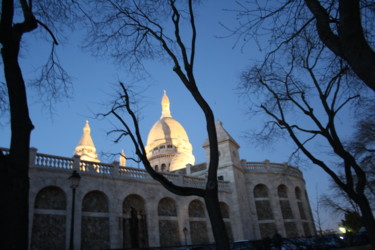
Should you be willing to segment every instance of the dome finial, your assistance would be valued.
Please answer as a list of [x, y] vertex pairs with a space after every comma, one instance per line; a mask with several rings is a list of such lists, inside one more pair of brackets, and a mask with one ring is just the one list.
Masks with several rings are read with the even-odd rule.
[[166, 90], [164, 90], [164, 95], [163, 95], [161, 103], [162, 107], [162, 114], [161, 118], [168, 117], [172, 117], [170, 111], [170, 102], [168, 96], [166, 94]]
[[86, 134], [90, 135], [90, 131], [91, 131], [88, 120], [87, 119], [85, 125], [83, 129], [84, 134]]

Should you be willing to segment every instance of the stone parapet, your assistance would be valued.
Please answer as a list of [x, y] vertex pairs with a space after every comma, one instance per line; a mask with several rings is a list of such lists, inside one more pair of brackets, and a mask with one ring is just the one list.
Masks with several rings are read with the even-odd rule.
[[268, 173], [272, 172], [270, 173], [286, 174], [294, 176], [301, 178], [303, 178], [303, 175], [301, 171], [296, 167], [291, 166], [286, 163], [281, 164], [279, 163], [272, 163], [266, 160], [267, 161], [261, 162], [242, 162], [242, 166], [246, 171], [247, 172], [251, 172], [262, 173], [260, 172]]
[[[82, 175], [90, 175], [97, 176], [99, 175], [103, 178], [113, 178], [114, 176], [118, 178], [138, 180], [149, 182], [156, 182], [147, 172], [146, 170], [136, 168], [119, 166], [116, 163], [112, 164], [84, 161], [80, 160], [78, 156], [73, 156], [73, 158], [63, 157], [38, 153], [34, 150], [32, 159], [35, 161], [30, 162], [30, 168], [47, 169], [50, 171], [57, 170], [64, 170], [68, 171], [77, 170]], [[179, 173], [158, 172], [177, 185], [199, 188], [205, 188], [206, 182], [206, 178], [193, 177]], [[229, 182], [225, 181], [218, 181], [219, 191], [229, 191]], [[1, 148], [2, 151], [7, 152], [6, 149]]]

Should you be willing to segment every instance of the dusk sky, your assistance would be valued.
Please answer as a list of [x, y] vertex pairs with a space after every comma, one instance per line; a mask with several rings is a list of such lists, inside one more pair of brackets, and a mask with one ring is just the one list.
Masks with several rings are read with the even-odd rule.
[[[100, 58], [94, 57], [80, 47], [83, 36], [79, 29], [67, 35], [68, 39], [57, 46], [57, 53], [65, 69], [72, 78], [72, 97], [61, 101], [54, 105], [52, 112], [39, 102], [42, 98], [34, 91], [30, 90], [28, 97], [31, 118], [35, 128], [32, 133], [31, 146], [37, 148], [39, 153], [71, 157], [80, 138], [85, 121], [88, 120], [91, 128], [91, 134], [101, 161], [109, 163], [119, 158], [109, 158], [102, 154], [111, 153], [120, 153], [123, 147], [127, 156], [133, 156], [133, 146], [127, 137], [116, 145], [113, 141], [115, 137], [107, 136], [107, 132], [114, 128], [114, 120], [94, 118], [97, 113], [106, 112], [118, 86], [119, 81], [133, 85], [139, 90], [144, 90], [139, 103], [142, 119], [140, 123], [145, 144], [148, 133], [161, 114], [161, 101], [163, 90], [167, 91], [171, 104], [171, 113], [173, 118], [180, 122], [188, 134], [197, 163], [205, 161], [205, 156], [202, 145], [207, 136], [203, 114], [197, 105], [172, 70], [171, 63], [155, 61], [145, 64], [152, 77], [136, 82], [121, 65], [117, 65], [109, 58]], [[221, 22], [233, 27], [236, 23], [235, 15], [222, 9], [235, 7], [234, 1], [212, 1], [206, 1], [200, 6], [196, 22], [198, 35], [195, 71], [198, 86], [214, 112], [215, 119], [223, 122], [223, 126], [240, 145], [240, 157], [252, 162], [268, 160], [278, 163], [287, 162], [294, 148], [287, 138], [267, 147], [263, 147], [245, 138], [244, 133], [262, 124], [261, 117], [248, 115], [245, 103], [240, 97], [236, 88], [239, 82], [241, 72], [257, 60], [261, 60], [262, 54], [255, 43], [248, 43], [241, 51], [241, 45], [234, 48], [235, 38], [217, 38], [228, 34], [218, 23]], [[40, 66], [47, 58], [50, 45], [32, 34], [26, 34], [24, 40], [20, 61], [26, 83], [34, 79]], [[301, 167], [306, 183], [312, 209], [316, 207], [316, 196], [328, 191], [327, 175], [311, 164], [313, 168]], [[10, 128], [8, 118], [3, 115], [0, 121], [0, 147], [9, 147], [10, 139]], [[336, 228], [335, 216], [323, 213], [323, 228]], [[136, 163], [128, 161], [127, 166], [139, 167]], [[1, 71], [1, 81], [5, 80]]]

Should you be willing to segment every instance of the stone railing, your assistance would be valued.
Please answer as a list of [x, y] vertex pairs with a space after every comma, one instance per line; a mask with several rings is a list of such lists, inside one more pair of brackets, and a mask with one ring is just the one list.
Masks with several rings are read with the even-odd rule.
[[[175, 174], [164, 172], [158, 172], [160, 173], [164, 176], [170, 181], [177, 185], [192, 187], [199, 188], [205, 188], [206, 183], [206, 179], [197, 177], [189, 176], [181, 174]], [[148, 174], [146, 170], [128, 167], [119, 167], [119, 175], [133, 179], [146, 180], [152, 180], [152, 177]], [[225, 181], [218, 181], [218, 185], [220, 190], [228, 190], [229, 188], [229, 182]]]
[[124, 167], [120, 166], [119, 169], [119, 175], [122, 176], [133, 179], [146, 180], [150, 180], [151, 178], [151, 177], [145, 170], [141, 169], [134, 168], [130, 167]]
[[33, 165], [32, 164], [36, 167], [47, 168], [71, 169], [73, 168], [73, 160], [72, 158], [68, 158], [56, 156], [52, 156], [45, 154], [36, 154], [34, 160], [35, 161], [29, 165]]
[[109, 174], [113, 173], [113, 165], [108, 164], [100, 163], [85, 161], [80, 161], [79, 166], [80, 171], [100, 174]]
[[[112, 164], [99, 163], [97, 162], [81, 161], [79, 156], [74, 156], [71, 158], [56, 156], [45, 154], [37, 153], [37, 149], [33, 148], [30, 148], [30, 168], [42, 168], [50, 171], [57, 170], [67, 170], [65, 171], [77, 170], [80, 174], [87, 175], [98, 175], [110, 178], [116, 177], [120, 178], [138, 180], [150, 182], [155, 182], [146, 170], [128, 167], [119, 166], [119, 162], [115, 162]], [[165, 176], [170, 181], [177, 185], [199, 188], [205, 188], [206, 182], [206, 178], [193, 177], [188, 175], [163, 172], [158, 172]], [[229, 182], [225, 181], [218, 181], [219, 189], [220, 191], [229, 190]], [[0, 149], [5, 155], [9, 154], [9, 149], [1, 148]]]
[[298, 177], [303, 177], [302, 172], [296, 167], [291, 166], [286, 163], [282, 164], [278, 163], [272, 163], [267, 160], [263, 162], [243, 162], [242, 165], [246, 171], [251, 172], [264, 172], [279, 173], [291, 175]]

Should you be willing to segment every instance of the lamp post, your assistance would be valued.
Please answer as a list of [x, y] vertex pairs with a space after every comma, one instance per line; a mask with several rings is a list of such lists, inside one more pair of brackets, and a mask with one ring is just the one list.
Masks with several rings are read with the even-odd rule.
[[188, 230], [185, 226], [183, 229], [183, 230], [185, 241], [185, 246], [187, 246], [187, 234]]
[[74, 223], [75, 205], [75, 195], [76, 189], [79, 185], [79, 184], [81, 177], [77, 171], [75, 169], [72, 174], [68, 179], [69, 180], [71, 185], [70, 186], [72, 189], [72, 200], [71, 219], [70, 238], [70, 240], [69, 249], [72, 250], [74, 249], [73, 245], [74, 239]]

